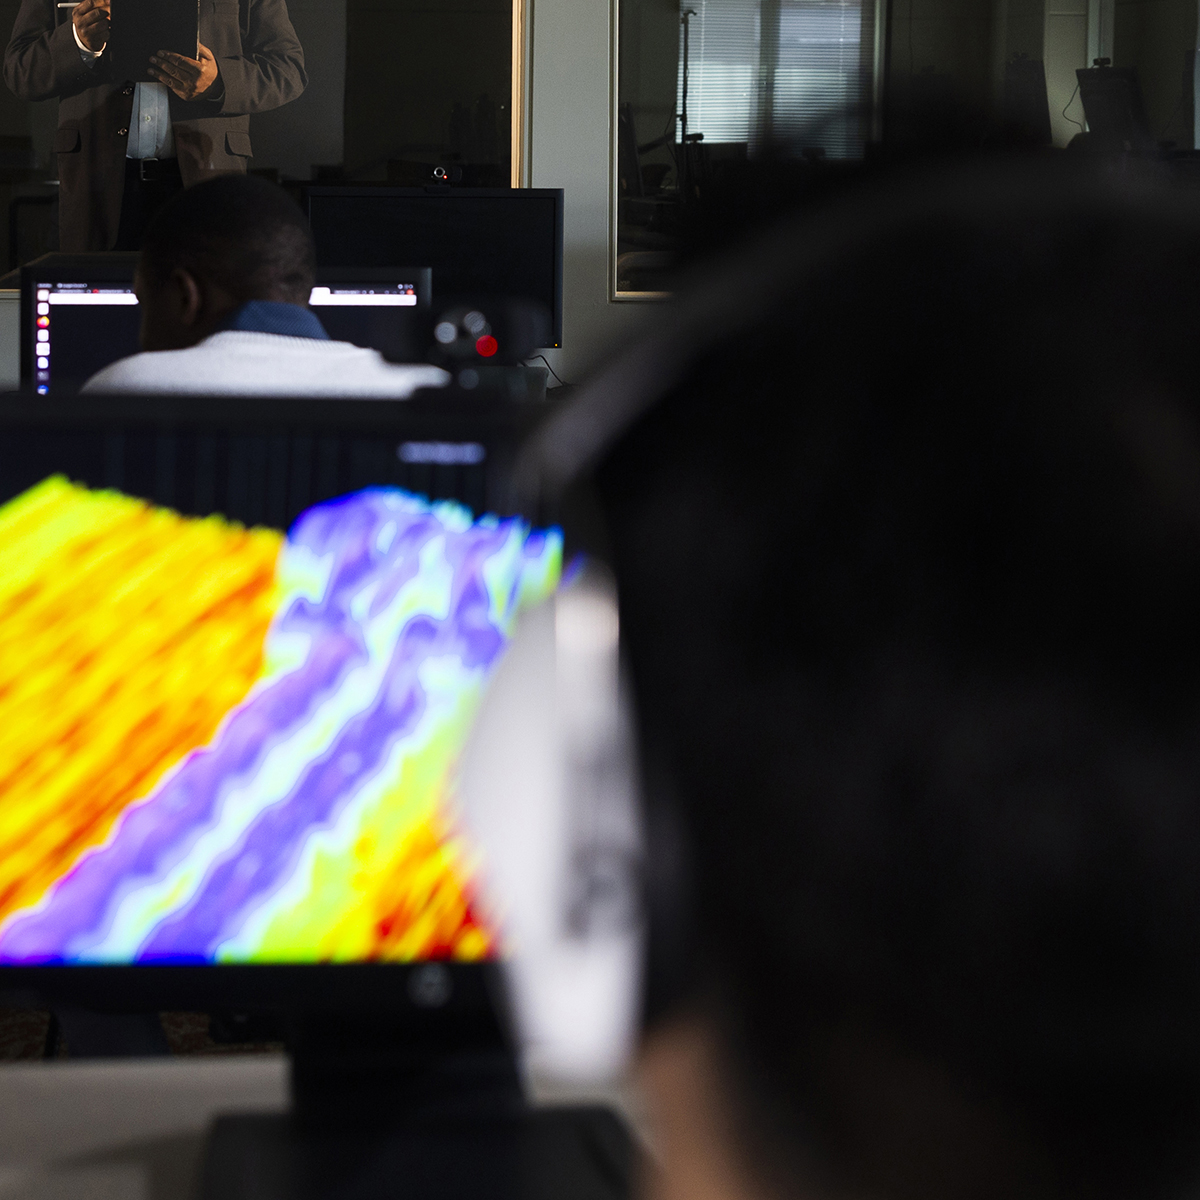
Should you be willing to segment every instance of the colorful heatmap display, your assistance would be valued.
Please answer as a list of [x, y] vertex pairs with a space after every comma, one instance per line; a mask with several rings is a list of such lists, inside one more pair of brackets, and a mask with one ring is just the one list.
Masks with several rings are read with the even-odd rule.
[[446, 789], [478, 700], [522, 609], [548, 596], [559, 583], [561, 536], [390, 489], [368, 489], [307, 510], [288, 534], [177, 514], [114, 492], [91, 491], [54, 476], [0, 508], [0, 963], [285, 963], [486, 958], [497, 947], [473, 908], [469, 852], [447, 820]]

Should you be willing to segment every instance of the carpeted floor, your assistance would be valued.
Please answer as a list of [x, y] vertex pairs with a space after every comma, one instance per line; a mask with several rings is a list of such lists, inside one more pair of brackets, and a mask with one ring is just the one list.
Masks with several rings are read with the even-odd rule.
[[[215, 1041], [210, 1032], [210, 1019], [207, 1013], [160, 1013], [160, 1019], [173, 1055], [215, 1055], [277, 1052], [283, 1049], [282, 1043], [273, 1042], [244, 1042], [232, 1043]], [[24, 1009], [0, 1008], [0, 1061], [38, 1060], [44, 1058], [50, 1021], [49, 1012]], [[55, 1057], [70, 1058], [69, 1045], [60, 1038]]]

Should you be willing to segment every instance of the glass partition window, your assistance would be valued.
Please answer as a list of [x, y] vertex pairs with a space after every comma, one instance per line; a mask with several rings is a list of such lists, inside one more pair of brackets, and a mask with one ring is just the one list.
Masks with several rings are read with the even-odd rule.
[[[279, 182], [298, 194], [304, 183], [508, 187], [513, 179], [514, 48], [524, 27], [524, 0], [286, 0], [271, 7], [278, 24], [289, 23], [303, 52], [305, 84], [299, 94], [252, 114], [235, 150], [250, 171]], [[29, 100], [30, 88], [22, 84], [19, 94], [0, 86], [0, 275], [47, 252], [59, 249], [59, 97]], [[0, 0], [4, 47], [16, 33], [28, 35], [20, 0]], [[263, 0], [211, 5], [206, 1], [202, 12], [246, 12]], [[45, 4], [51, 26], [69, 20], [67, 7]], [[80, 106], [73, 81], [64, 91], [65, 102]], [[256, 48], [244, 40], [242, 50], [251, 59]], [[118, 101], [133, 93], [121, 90]]]
[[687, 0], [683, 4], [661, 0], [620, 0], [614, 296], [621, 298], [663, 293], [688, 205], [699, 199], [706, 188], [721, 183], [765, 143], [782, 143], [807, 156], [850, 159], [862, 157], [873, 123], [872, 100], [878, 75], [877, 0]]
[[862, 156], [871, 142], [911, 138], [931, 112], [968, 147], [1015, 139], [1050, 153], [1129, 155], [1156, 163], [1155, 172], [1184, 188], [1200, 187], [1200, 4], [1187, 0], [618, 0], [618, 21], [611, 288], [614, 300], [662, 294], [691, 207], [715, 188], [735, 190], [746, 173], [746, 160], [773, 142], [803, 161], [826, 159], [826, 169]]

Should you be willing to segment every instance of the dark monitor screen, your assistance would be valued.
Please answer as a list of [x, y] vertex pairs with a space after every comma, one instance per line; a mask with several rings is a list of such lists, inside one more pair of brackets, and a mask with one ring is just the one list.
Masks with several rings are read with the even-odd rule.
[[[141, 312], [133, 287], [135, 255], [101, 255], [72, 257], [56, 256], [54, 261], [23, 268], [21, 378], [43, 395], [55, 388], [76, 389], [99, 370], [124, 357], [138, 353]], [[396, 361], [417, 359], [421, 348], [414, 316], [430, 306], [431, 274], [429, 268], [402, 267], [377, 270], [321, 269], [309, 303], [331, 338], [377, 349]]]
[[1143, 153], [1152, 153], [1156, 148], [1156, 142], [1147, 118], [1137, 73], [1134, 69], [1104, 66], [1077, 70], [1076, 75], [1089, 133], [1100, 143], [1114, 148]]
[[54, 386], [76, 388], [101, 368], [139, 351], [140, 311], [132, 288], [137, 254], [49, 255], [21, 269], [21, 379], [44, 395]]
[[369, 402], [114, 400], [87, 424], [88, 399], [0, 402], [0, 986], [26, 968], [478, 962], [495, 957], [497, 941], [473, 903], [473, 848], [463, 845], [447, 807], [453, 767], [485, 685], [523, 610], [554, 591], [561, 571], [561, 535], [495, 514], [516, 435], [513, 414], [438, 396], [437, 401]]
[[526, 298], [542, 305], [551, 313], [554, 344], [561, 344], [563, 192], [559, 189], [390, 188], [314, 186], [307, 189], [308, 209], [320, 264], [381, 267], [406, 262], [426, 262], [434, 269], [435, 301], [489, 297]]
[[419, 315], [430, 307], [432, 292], [432, 273], [430, 269], [398, 266], [386, 268], [319, 268], [309, 304], [331, 338], [378, 350], [393, 362], [422, 362], [427, 349], [423, 343]]
[[80, 384], [110, 363], [139, 352], [140, 309], [131, 285], [39, 280], [35, 284], [36, 296], [35, 344], [28, 349], [34, 361], [33, 377], [37, 391], [42, 394], [48, 392], [53, 381], [63, 385]]

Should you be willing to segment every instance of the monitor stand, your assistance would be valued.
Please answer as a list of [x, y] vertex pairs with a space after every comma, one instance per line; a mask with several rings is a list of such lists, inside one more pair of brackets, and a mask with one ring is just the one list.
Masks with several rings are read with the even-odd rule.
[[295, 1025], [291, 1041], [293, 1111], [289, 1114], [218, 1117], [210, 1133], [202, 1175], [201, 1200], [391, 1200], [408, 1196], [425, 1200], [626, 1200], [631, 1194], [635, 1155], [627, 1127], [613, 1111], [600, 1107], [533, 1108], [525, 1102], [514, 1057], [492, 1015], [468, 1019], [461, 1012], [453, 1018], [423, 1020], [307, 1015]]

